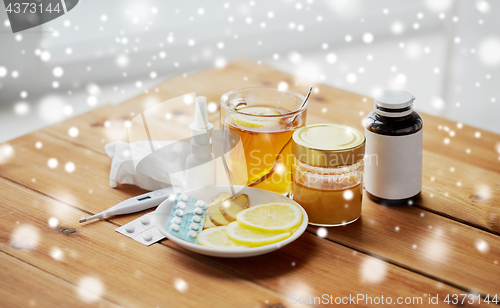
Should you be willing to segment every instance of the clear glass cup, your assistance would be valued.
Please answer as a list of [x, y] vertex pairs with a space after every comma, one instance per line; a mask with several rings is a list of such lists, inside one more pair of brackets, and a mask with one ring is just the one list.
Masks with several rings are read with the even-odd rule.
[[[299, 93], [289, 90], [283, 91], [269, 87], [247, 87], [233, 90], [223, 95], [221, 99], [221, 130], [230, 130], [239, 134], [241, 146], [233, 149], [226, 156], [229, 172], [234, 184], [242, 184], [272, 191], [282, 194], [287, 194], [291, 186], [291, 166], [293, 158], [291, 151], [292, 135], [296, 129], [305, 125], [307, 108], [299, 109], [305, 97]], [[246, 183], [237, 180], [243, 177]]]

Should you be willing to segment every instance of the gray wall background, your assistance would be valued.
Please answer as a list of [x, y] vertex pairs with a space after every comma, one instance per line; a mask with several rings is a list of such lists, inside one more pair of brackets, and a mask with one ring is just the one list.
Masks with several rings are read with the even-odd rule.
[[0, 11], [0, 141], [5, 141], [108, 103], [118, 103], [176, 74], [191, 73], [222, 64], [234, 58], [244, 57], [262, 61], [281, 70], [371, 97], [382, 89], [395, 88], [408, 90], [417, 96], [417, 109], [432, 114], [500, 133], [500, 121], [494, 121], [500, 110], [500, 2], [491, 0], [385, 0], [223, 1], [85, 0], [69, 13], [47, 24], [16, 34], [11, 34], [4, 9]]

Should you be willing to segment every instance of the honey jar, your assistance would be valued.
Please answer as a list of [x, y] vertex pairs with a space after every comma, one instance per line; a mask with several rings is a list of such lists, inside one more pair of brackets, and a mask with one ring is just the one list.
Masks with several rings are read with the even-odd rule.
[[303, 127], [294, 132], [292, 139], [292, 149], [293, 159], [291, 171], [292, 175], [292, 185], [290, 193], [290, 197], [304, 208], [308, 215], [310, 224], [320, 226], [336, 226], [348, 224], [357, 220], [361, 216], [362, 200], [365, 138], [363, 134], [357, 130], [344, 125], [330, 124], [318, 124]]

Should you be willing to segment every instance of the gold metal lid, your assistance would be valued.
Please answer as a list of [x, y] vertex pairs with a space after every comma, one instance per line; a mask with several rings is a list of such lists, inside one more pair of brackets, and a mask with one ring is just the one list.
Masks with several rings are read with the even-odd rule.
[[309, 165], [323, 167], [334, 167], [355, 164], [364, 158], [365, 144], [365, 137], [360, 131], [344, 125], [332, 124], [317, 124], [303, 127], [294, 132], [293, 137], [292, 152], [298, 160]]

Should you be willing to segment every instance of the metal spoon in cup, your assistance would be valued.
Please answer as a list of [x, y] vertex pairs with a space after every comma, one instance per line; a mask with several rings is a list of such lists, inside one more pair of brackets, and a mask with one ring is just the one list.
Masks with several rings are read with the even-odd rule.
[[[274, 166], [270, 169], [270, 171], [257, 180], [247, 186], [252, 186], [256, 185], [265, 180], [274, 173], [278, 164], [278, 158], [275, 162]], [[308, 99], [312, 91], [313, 86], [311, 86], [308, 93], [300, 106], [296, 111], [301, 110], [306, 107]], [[283, 151], [290, 142], [291, 142], [292, 138], [290, 138], [287, 143], [283, 146], [279, 153], [278, 152], [277, 158], [281, 157]], [[291, 119], [290, 124], [293, 124], [295, 120], [298, 116], [298, 114]]]
[[[297, 110], [298, 111], [306, 108], [308, 100], [309, 97], [312, 91], [313, 87], [311, 86], [308, 93], [305, 98], [304, 100], [300, 106]], [[290, 122], [291, 124], [294, 123], [294, 122], [299, 115], [299, 113], [292, 118]]]

